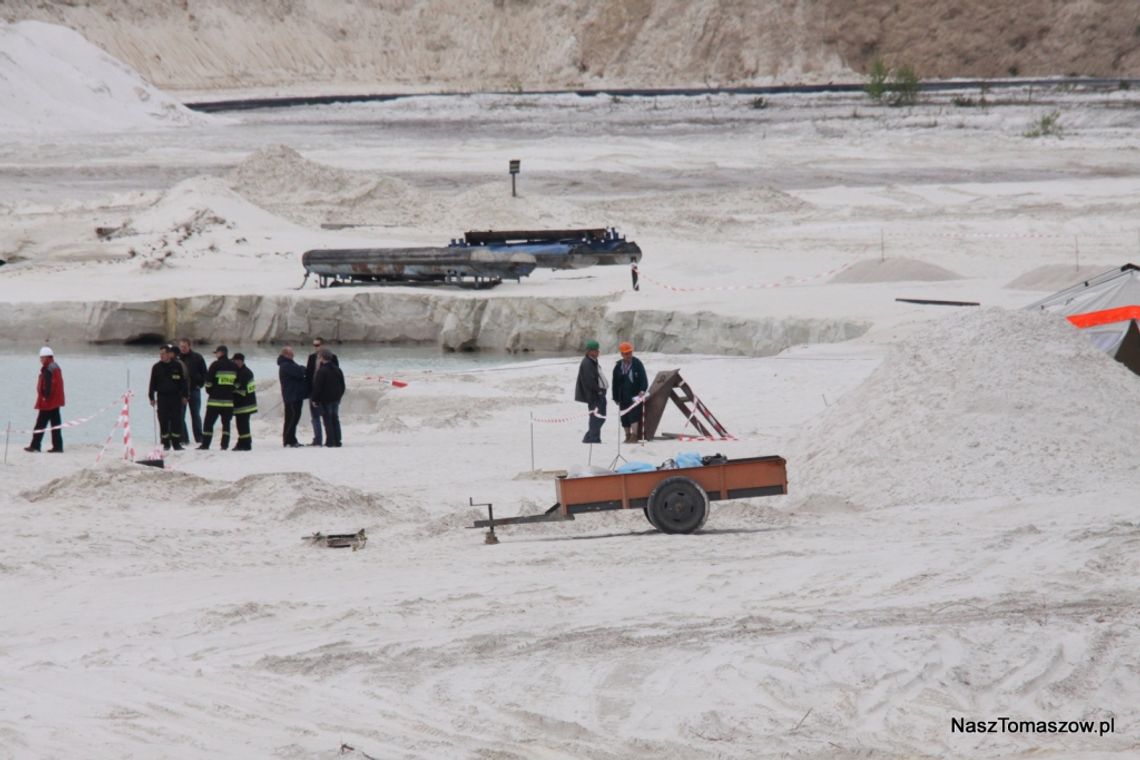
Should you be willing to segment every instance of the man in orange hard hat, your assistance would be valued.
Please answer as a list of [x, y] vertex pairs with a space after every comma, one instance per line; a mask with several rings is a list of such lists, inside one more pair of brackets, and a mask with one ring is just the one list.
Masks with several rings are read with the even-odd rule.
[[[612, 381], [612, 397], [620, 410], [629, 408], [641, 394], [645, 393], [648, 387], [647, 373], [642, 362], [633, 355], [633, 345], [629, 342], [623, 342], [618, 346], [622, 358], [614, 365]], [[643, 417], [643, 405], [638, 405], [621, 416], [621, 422], [626, 434], [625, 443], [633, 443], [639, 440], [641, 433], [641, 421]]]

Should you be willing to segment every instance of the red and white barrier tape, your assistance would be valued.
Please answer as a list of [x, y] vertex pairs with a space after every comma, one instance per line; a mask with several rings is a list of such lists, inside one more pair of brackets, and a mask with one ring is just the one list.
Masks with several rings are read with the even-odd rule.
[[[1032, 231], [1018, 232], [990, 232], [966, 230], [945, 232], [931, 231], [912, 231], [862, 227], [862, 232], [866, 233], [869, 240], [876, 231], [881, 235], [874, 235], [874, 242], [878, 243], [880, 239], [888, 241], [892, 239], [925, 239], [932, 238], [955, 239], [1058, 239], [1070, 241], [1077, 237], [1087, 240], [1104, 240], [1123, 239], [1131, 242], [1135, 240], [1136, 230], [1107, 231], [1097, 232], [1066, 232], [1048, 233]], [[813, 232], [818, 233], [837, 231], [843, 231], [845, 240], [852, 232], [851, 225], [822, 225], [812, 227]]]
[[730, 435], [722, 437], [708, 436], [677, 436], [674, 440], [682, 442], [703, 441], [732, 441], [734, 442], [742, 440]]
[[51, 426], [40, 429], [30, 430], [12, 430], [11, 433], [28, 434], [41, 434], [59, 429], [72, 428], [82, 425], [92, 420], [101, 415], [122, 401], [121, 395], [119, 398], [90, 415], [82, 418], [66, 421], [56, 426]]
[[[585, 412], [581, 412], [570, 416], [557, 418], [548, 418], [532, 417], [532, 422], [552, 424], [558, 424], [571, 422], [579, 420], [585, 416], [592, 416], [603, 420], [608, 419], [607, 415], [598, 414], [596, 408], [592, 408]], [[618, 412], [619, 416], [624, 415], [631, 411], [643, 403], [649, 394], [643, 393], [638, 396], [630, 406]]]
[[530, 421], [547, 424], [559, 424], [573, 422], [591, 414], [593, 410], [578, 413], [566, 417], [552, 418], [532, 417]]
[[96, 463], [100, 462], [106, 450], [114, 437], [115, 431], [121, 427], [123, 431], [124, 452], [123, 459], [133, 460], [135, 456], [135, 450], [131, 445], [130, 422], [130, 400], [134, 395], [133, 391], [129, 390], [122, 395], [122, 408], [116, 421], [96, 459]]
[[927, 233], [900, 233], [887, 233], [886, 239], [895, 238], [921, 239], [928, 238], [959, 239], [1059, 239], [1071, 242], [1074, 238], [1089, 239], [1113, 239], [1124, 238], [1134, 240], [1132, 233], [1113, 233], [1109, 234], [1099, 233], [1086, 234], [1080, 233], [993, 233], [981, 232], [939, 233], [935, 232]]
[[365, 380], [377, 380], [382, 384], [386, 384], [398, 388], [408, 387], [409, 383], [405, 381], [381, 376], [365, 376]]
[[[648, 396], [648, 393], [643, 393], [638, 396], [630, 406], [621, 410], [617, 413], [619, 417], [628, 413], [642, 404]], [[598, 414], [596, 410], [590, 410], [590, 414], [596, 417], [604, 420], [610, 418], [606, 415]]]
[[836, 275], [853, 265], [856, 261], [850, 261], [840, 266], [806, 277], [792, 278], [779, 281], [753, 284], [703, 287], [680, 287], [658, 281], [647, 275], [641, 273], [640, 278], [658, 286], [676, 292], [703, 292], [763, 289], [792, 286]]

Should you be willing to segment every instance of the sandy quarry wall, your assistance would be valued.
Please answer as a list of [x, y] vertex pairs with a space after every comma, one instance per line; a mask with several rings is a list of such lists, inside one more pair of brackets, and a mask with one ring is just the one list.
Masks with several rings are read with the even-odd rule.
[[6, 20], [37, 19], [71, 26], [163, 88], [189, 90], [286, 86], [296, 91], [337, 83], [355, 90], [494, 90], [583, 87], [693, 86], [851, 80], [878, 54], [889, 62], [911, 64], [922, 77], [1040, 75], [1137, 76], [1140, 72], [1140, 3], [1130, 0], [1024, 0], [1014, 3], [949, 0], [567, 0], [339, 0], [183, 0], [172, 2], [145, 0], [3, 0], [0, 16]]
[[772, 355], [796, 344], [845, 341], [862, 335], [871, 325], [861, 321], [800, 318], [736, 318], [704, 312], [622, 311], [610, 308], [610, 298], [469, 297], [436, 293], [359, 291], [322, 294], [318, 296], [282, 295], [203, 296], [132, 303], [104, 301], [86, 302], [0, 304], [0, 320], [9, 336], [35, 336], [61, 343], [124, 343], [147, 337], [169, 339], [184, 335], [208, 342], [292, 342], [318, 334], [335, 341], [433, 344], [451, 350], [576, 351], [589, 336], [614, 343], [619, 339], [633, 339], [642, 350], [681, 353], [692, 352], [757, 356]]

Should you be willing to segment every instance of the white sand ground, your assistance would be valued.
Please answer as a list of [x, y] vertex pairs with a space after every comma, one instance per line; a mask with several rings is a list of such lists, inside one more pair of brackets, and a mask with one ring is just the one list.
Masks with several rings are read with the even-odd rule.
[[[343, 449], [280, 449], [273, 367], [260, 368], [254, 452], [181, 452], [164, 471], [95, 458], [95, 448], [74, 446], [59, 458], [13, 450], [0, 473], [0, 601], [0, 757], [334, 758], [343, 742], [375, 758], [1133, 757], [1140, 753], [1136, 429], [1140, 382], [1061, 322], [1015, 310], [1075, 275], [1138, 258], [1135, 94], [1037, 93], [1038, 102], [957, 109], [946, 100], [903, 111], [873, 108], [857, 98], [775, 98], [762, 110], [742, 100], [419, 99], [379, 105], [246, 114], [229, 123], [125, 132], [0, 137], [0, 300], [13, 320], [56, 301], [56, 333], [8, 330], [2, 339], [28, 346], [79, 339], [94, 303], [228, 293], [272, 297], [300, 283], [299, 253], [313, 244], [440, 242], [471, 226], [616, 224], [644, 247], [643, 290], [631, 294], [622, 268], [541, 274], [477, 298], [607, 297], [602, 325], [629, 311], [703, 315], [677, 354], [641, 352], [651, 371], [676, 366], [740, 441], [685, 444], [703, 453], [786, 456], [791, 494], [718, 506], [697, 536], [659, 535], [637, 514], [598, 514], [567, 524], [502, 530], [500, 546], [484, 546], [467, 499], [495, 502], [498, 515], [539, 512], [554, 500], [550, 476], [531, 473], [530, 418], [571, 416], [575, 356], [502, 369], [409, 377], [408, 389], [386, 389], [350, 372]], [[868, 331], [856, 341], [790, 346], [776, 356], [708, 356], [708, 349], [757, 354], [735, 326], [763, 318], [864, 322]], [[615, 443], [586, 452], [579, 423], [534, 426], [535, 467], [548, 470], [613, 459]], [[951, 718], [1113, 721], [1110, 734], [952, 734]], [[366, 528], [372, 540], [359, 552], [308, 547], [303, 534]], [[1031, 140], [1020, 135], [1035, 117], [1060, 108], [1065, 139]], [[982, 301], [984, 309], [955, 310], [897, 304], [898, 296]], [[621, 453], [658, 463], [683, 447], [659, 440]], [[505, 160], [523, 158], [522, 197], [505, 198]], [[355, 295], [302, 290], [295, 298], [331, 306]], [[320, 222], [373, 224], [330, 233]]]

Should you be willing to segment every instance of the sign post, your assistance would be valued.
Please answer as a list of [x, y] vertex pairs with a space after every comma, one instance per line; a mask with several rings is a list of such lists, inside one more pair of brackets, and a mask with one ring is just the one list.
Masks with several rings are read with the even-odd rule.
[[520, 171], [520, 165], [521, 161], [517, 159], [509, 160], [509, 172], [511, 176], [512, 186], [512, 197], [517, 197], [516, 186], [516, 177]]

